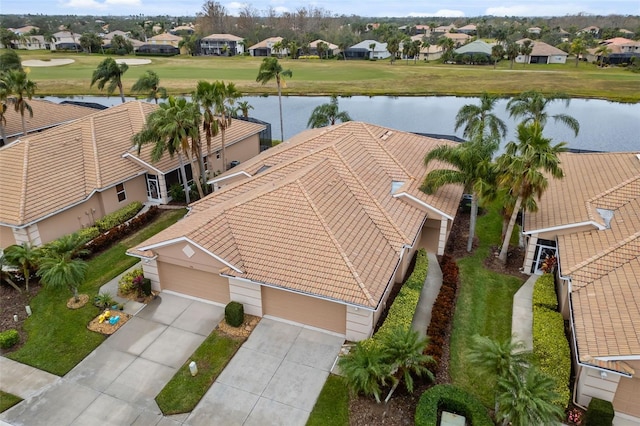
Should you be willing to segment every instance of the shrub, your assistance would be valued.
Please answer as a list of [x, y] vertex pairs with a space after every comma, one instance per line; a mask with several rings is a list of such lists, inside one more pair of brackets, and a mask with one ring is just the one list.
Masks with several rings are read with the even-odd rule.
[[454, 386], [445, 384], [432, 387], [423, 393], [417, 405], [415, 416], [415, 426], [430, 426], [438, 424], [437, 418], [439, 409], [455, 413], [463, 416], [467, 419], [467, 423], [476, 426], [493, 426], [494, 424], [482, 403], [474, 396], [461, 389]]
[[615, 413], [611, 402], [596, 398], [592, 398], [588, 406], [586, 414], [586, 426], [611, 426], [612, 424]]
[[151, 280], [147, 278], [142, 279], [142, 283], [141, 290], [143, 295], [147, 296], [151, 295]]
[[225, 310], [225, 320], [229, 326], [238, 327], [243, 323], [244, 317], [244, 312], [243, 305], [238, 302], [232, 301], [226, 305]]
[[98, 308], [105, 309], [111, 307], [115, 302], [110, 293], [106, 292], [105, 293], [101, 293], [97, 294], [94, 298], [94, 303]]
[[564, 321], [561, 313], [537, 306], [533, 306], [533, 353], [540, 369], [546, 375], [555, 380], [556, 384], [554, 391], [560, 396], [559, 399], [553, 402], [563, 409], [566, 409], [570, 396], [568, 385], [570, 380], [571, 362], [569, 345], [564, 332]]
[[99, 232], [104, 232], [124, 223], [128, 220], [134, 217], [142, 208], [142, 202], [136, 201], [114, 212], [107, 215], [100, 219], [95, 222], [95, 226], [101, 231]]
[[92, 226], [90, 227], [84, 228], [78, 231], [78, 235], [86, 241], [88, 241], [92, 240], [100, 235], [100, 231], [96, 226]]
[[136, 268], [126, 273], [120, 278], [118, 286], [119, 292], [124, 295], [126, 295], [137, 291], [137, 287], [134, 281], [137, 277], [143, 277], [143, 272], [142, 268]]
[[12, 347], [19, 342], [19, 332], [15, 329], [10, 329], [0, 333], [0, 348], [7, 349]]
[[428, 267], [428, 259], [425, 250], [421, 249], [417, 252], [415, 266], [413, 272], [403, 285], [388, 312], [386, 319], [373, 338], [376, 342], [384, 340], [385, 336], [391, 334], [394, 329], [399, 327], [405, 329], [410, 328], [418, 302], [421, 291], [425, 281]]
[[534, 285], [533, 294], [533, 306], [543, 307], [553, 311], [557, 310], [558, 306], [558, 301], [555, 289], [555, 285], [554, 276], [551, 274], [544, 274], [538, 278]]
[[135, 217], [127, 223], [117, 226], [93, 239], [85, 246], [93, 255], [109, 247], [116, 242], [130, 234], [141, 228], [155, 218], [160, 212], [159, 208], [156, 206], [152, 206], [148, 211]]

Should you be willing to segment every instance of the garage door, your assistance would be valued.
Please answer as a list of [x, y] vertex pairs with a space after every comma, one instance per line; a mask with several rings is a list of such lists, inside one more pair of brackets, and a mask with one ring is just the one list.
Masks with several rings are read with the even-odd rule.
[[323, 300], [290, 292], [267, 287], [262, 287], [262, 298], [263, 314], [272, 316], [308, 325], [342, 334], [346, 334], [346, 306], [344, 305]]
[[169, 290], [188, 295], [221, 303], [227, 304], [230, 300], [228, 280], [216, 274], [192, 269], [162, 262], [158, 262], [158, 268], [161, 288], [164, 290]]

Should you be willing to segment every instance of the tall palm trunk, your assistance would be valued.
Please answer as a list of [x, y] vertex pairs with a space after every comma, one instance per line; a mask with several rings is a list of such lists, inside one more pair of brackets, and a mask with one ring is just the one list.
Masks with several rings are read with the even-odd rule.
[[123, 90], [123, 86], [120, 80], [118, 83], [119, 92], [121, 97], [122, 103], [125, 103], [125, 99]]
[[6, 143], [6, 133], [4, 123], [3, 125], [1, 121], [0, 124], [0, 136], [1, 138], [3, 143]]
[[21, 119], [23, 134], [25, 136], [27, 136], [26, 123], [24, 115], [24, 110], [22, 110], [21, 113]]
[[475, 231], [478, 211], [478, 199], [477, 195], [474, 191], [472, 194], [471, 207], [470, 220], [469, 235], [467, 245], [467, 251], [470, 252], [472, 251], [473, 241], [475, 235]]
[[[223, 172], [227, 170], [226, 156], [225, 137], [226, 129], [226, 125], [223, 125], [220, 130], [221, 132], [221, 154], [222, 164], [223, 162], [222, 170]], [[223, 115], [223, 119], [224, 121], [224, 117]]]
[[522, 195], [519, 195], [516, 201], [504, 238], [500, 253], [498, 257], [500, 261], [504, 264], [506, 264], [509, 245], [510, 240], [515, 226], [516, 219], [522, 203], [523, 199]]
[[[187, 149], [185, 153], [185, 154], [192, 167], [192, 171], [194, 179], [198, 192], [200, 198], [204, 198], [204, 195], [202, 187], [200, 180], [199, 165], [196, 169], [196, 160]], [[198, 172], [195, 171], [198, 170]]]
[[283, 121], [282, 107], [281, 96], [281, 85], [280, 78], [278, 75], [277, 80], [277, 86], [279, 101], [280, 124], [281, 132], [281, 142], [284, 142]]
[[182, 176], [183, 188], [185, 193], [186, 203], [190, 205], [190, 189], [188, 183], [185, 166], [182, 158], [182, 154], [178, 153], [180, 172]]

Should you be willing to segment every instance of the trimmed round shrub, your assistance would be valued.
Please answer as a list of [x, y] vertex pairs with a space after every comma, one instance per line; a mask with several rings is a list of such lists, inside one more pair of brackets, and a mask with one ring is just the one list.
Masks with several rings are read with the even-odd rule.
[[243, 323], [244, 317], [244, 312], [243, 305], [238, 302], [233, 301], [226, 305], [225, 310], [225, 320], [229, 326], [238, 327]]
[[415, 426], [432, 426], [438, 424], [437, 419], [439, 410], [443, 410], [464, 416], [471, 425], [476, 426], [495, 426], [486, 409], [476, 397], [465, 391], [452, 385], [443, 384], [435, 386], [429, 389], [422, 394], [417, 406], [415, 416]]
[[555, 311], [558, 307], [558, 301], [555, 289], [554, 275], [550, 274], [544, 274], [536, 280], [534, 286], [532, 303], [533, 301], [533, 306], [539, 306]]
[[586, 426], [611, 426], [612, 424], [615, 413], [611, 402], [593, 397], [590, 402], [586, 414]]
[[12, 347], [19, 342], [19, 332], [15, 329], [10, 329], [0, 333], [0, 348], [7, 349]]

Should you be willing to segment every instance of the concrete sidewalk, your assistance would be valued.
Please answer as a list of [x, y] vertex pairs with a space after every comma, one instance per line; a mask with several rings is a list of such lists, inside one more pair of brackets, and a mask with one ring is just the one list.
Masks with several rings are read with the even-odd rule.
[[136, 315], [141, 309], [145, 307], [145, 304], [118, 296], [118, 283], [122, 276], [131, 271], [137, 268], [141, 268], [141, 261], [100, 287], [99, 293], [109, 293], [116, 303], [124, 305], [124, 312], [131, 315]]
[[432, 310], [433, 306], [441, 288], [443, 275], [439, 265], [437, 257], [434, 253], [428, 253], [428, 270], [427, 275], [416, 309], [412, 323], [412, 328], [419, 333], [421, 337], [426, 337], [427, 329], [430, 323]]
[[524, 351], [533, 351], [533, 340], [532, 336], [533, 318], [532, 304], [533, 288], [536, 281], [539, 277], [538, 275], [532, 275], [527, 280], [515, 294], [513, 298], [512, 329], [513, 341], [522, 341], [525, 346]]
[[12, 360], [5, 357], [0, 357], [0, 389], [11, 394], [18, 396], [23, 399], [27, 399], [35, 395], [45, 388], [53, 384], [60, 379], [60, 377], [38, 369]]

